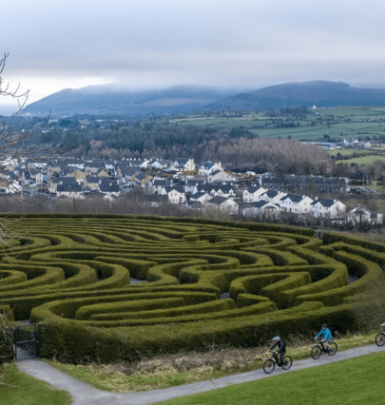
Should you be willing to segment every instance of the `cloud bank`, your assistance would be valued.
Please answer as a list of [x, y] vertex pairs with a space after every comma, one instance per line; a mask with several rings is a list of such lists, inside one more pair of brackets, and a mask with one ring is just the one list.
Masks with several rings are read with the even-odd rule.
[[184, 2], [173, 0], [54, 0], [17, 1], [2, 0], [2, 21], [0, 25], [1, 51], [11, 52], [4, 78], [14, 84], [21, 82], [24, 88], [31, 88], [31, 102], [64, 88], [116, 82], [134, 89], [145, 88], [160, 88], [180, 84], [194, 84], [227, 87], [243, 87], [252, 89], [279, 83], [320, 79], [342, 81], [358, 86], [385, 85], [385, 28], [382, 21], [385, 10], [384, 2], [373, 0], [362, 1], [352, 0], [314, 0], [310, 2], [301, 0], [230, 0], [189, 0]]

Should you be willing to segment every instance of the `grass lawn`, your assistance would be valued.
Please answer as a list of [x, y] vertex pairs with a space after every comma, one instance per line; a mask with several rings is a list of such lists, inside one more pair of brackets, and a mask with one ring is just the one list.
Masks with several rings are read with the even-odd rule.
[[[364, 140], [366, 136], [384, 135], [385, 125], [384, 120], [385, 116], [385, 112], [382, 108], [342, 107], [338, 108], [323, 108], [318, 111], [325, 115], [319, 116], [311, 114], [305, 115], [304, 119], [294, 117], [294, 123], [300, 123], [300, 127], [290, 128], [274, 128], [274, 122], [286, 117], [271, 117], [265, 116], [266, 112], [253, 112], [249, 111], [194, 114], [192, 115], [184, 115], [166, 119], [171, 123], [177, 123], [180, 125], [191, 125], [230, 128], [244, 127], [261, 137], [281, 138], [285, 139], [290, 136], [291, 139], [312, 141], [319, 140], [324, 140], [324, 135], [328, 135], [335, 140], [341, 140], [344, 138], [356, 138], [360, 135]], [[321, 119], [323, 121], [322, 125], [311, 126], [310, 123]], [[334, 117], [329, 126], [327, 125], [327, 121], [330, 117]]]
[[339, 163], [345, 163], [352, 164], [350, 163], [363, 164], [367, 164], [372, 163], [377, 160], [379, 160], [385, 162], [385, 156], [377, 155], [371, 155], [369, 156], [354, 158], [347, 160], [343, 160], [336, 162]]
[[10, 385], [4, 385], [0, 384], [0, 405], [70, 405], [72, 401], [70, 394], [64, 391], [60, 391], [44, 382], [33, 378], [23, 373], [19, 372], [14, 364], [8, 364], [1, 368], [0, 369], [0, 382]]
[[353, 155], [353, 153], [359, 154], [364, 153], [373, 153], [373, 150], [365, 149], [353, 149], [348, 148], [344, 149], [335, 149], [327, 151], [329, 155], [334, 156], [341, 154], [342, 156], [346, 156]]
[[377, 354], [373, 354], [354, 359], [342, 361], [337, 363], [299, 371], [257, 381], [229, 387], [211, 392], [199, 394], [192, 396], [178, 398], [160, 403], [164, 405], [202, 405], [206, 404], [215, 405], [329, 405], [374, 405], [385, 404], [385, 393], [384, 374], [385, 352]]
[[341, 116], [359, 116], [382, 115], [385, 113], [380, 108], [374, 107], [368, 107], [370, 108], [364, 107], [337, 107], [333, 108], [320, 108], [316, 111], [326, 115]]
[[[47, 363], [68, 374], [77, 379], [103, 390], [113, 392], [133, 392], [159, 389], [218, 378], [224, 376], [238, 373], [262, 368], [263, 362], [267, 357], [256, 354], [254, 360], [247, 364], [242, 364], [234, 358], [234, 363], [231, 367], [227, 366], [223, 369], [217, 370], [207, 365], [181, 372], [176, 371], [169, 367], [155, 367], [152, 372], [139, 373], [127, 375], [119, 371], [119, 366], [77, 365], [67, 364], [46, 360]], [[369, 344], [373, 344], [376, 333], [368, 335], [353, 335], [336, 340], [340, 351]], [[295, 361], [309, 357], [311, 348], [314, 344], [314, 342], [310, 345], [304, 345], [288, 348], [288, 353]], [[158, 362], [155, 358], [154, 364]], [[185, 357], [181, 354], [181, 358]]]

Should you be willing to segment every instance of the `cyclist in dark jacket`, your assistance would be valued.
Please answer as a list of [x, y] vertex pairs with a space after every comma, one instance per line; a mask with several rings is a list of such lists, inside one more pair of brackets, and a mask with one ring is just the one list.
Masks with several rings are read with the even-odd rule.
[[[273, 352], [273, 355], [276, 361], [279, 366], [282, 366], [283, 358], [286, 353], [286, 342], [283, 340], [278, 336], [277, 336], [272, 339], [274, 343], [273, 344], [270, 348], [269, 350], [271, 351], [276, 347], [278, 346], [278, 350], [275, 352]], [[278, 354], [279, 356], [279, 361], [278, 358]]]

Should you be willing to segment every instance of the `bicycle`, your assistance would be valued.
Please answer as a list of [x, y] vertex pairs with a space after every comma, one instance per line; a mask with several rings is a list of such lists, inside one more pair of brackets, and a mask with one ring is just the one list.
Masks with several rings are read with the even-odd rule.
[[384, 327], [383, 331], [376, 335], [375, 340], [376, 345], [380, 347], [384, 345], [385, 343], [385, 329]]
[[267, 360], [265, 362], [263, 366], [263, 369], [266, 374], [271, 374], [275, 369], [276, 364], [279, 368], [280, 367], [285, 370], [289, 370], [291, 368], [293, 361], [291, 357], [287, 355], [284, 356], [282, 360], [282, 365], [279, 365], [273, 353], [272, 352], [272, 356]]
[[324, 339], [320, 339], [318, 344], [312, 348], [311, 353], [311, 357], [316, 360], [317, 359], [321, 356], [322, 352], [327, 353], [331, 356], [335, 355], [336, 354], [338, 350], [338, 346], [335, 342], [331, 342], [330, 344], [331, 348], [327, 348], [324, 344], [325, 340]]

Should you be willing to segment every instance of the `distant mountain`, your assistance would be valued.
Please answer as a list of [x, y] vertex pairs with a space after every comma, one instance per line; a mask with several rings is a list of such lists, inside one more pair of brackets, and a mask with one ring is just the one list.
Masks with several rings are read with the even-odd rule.
[[79, 89], [67, 89], [60, 91], [31, 104], [24, 110], [24, 114], [29, 114], [45, 116], [51, 111], [52, 116], [65, 116], [79, 114], [104, 115], [137, 115], [185, 113], [189, 113], [197, 110], [208, 104], [213, 103], [237, 92], [237, 90], [222, 90], [208, 87], [188, 86], [178, 86], [163, 90], [132, 91], [109, 85], [91, 86]]
[[310, 81], [308, 82], [281, 84], [260, 89], [252, 92], [237, 94], [207, 105], [204, 109], [208, 111], [212, 110], [216, 111], [221, 110], [264, 110], [270, 108], [280, 108], [290, 106], [294, 107], [305, 106], [329, 107], [340, 106], [359, 106], [363, 105], [374, 106], [385, 106], [385, 89], [370, 89], [352, 88], [349, 84], [326, 81]]
[[312, 106], [323, 107], [346, 106], [385, 106], [385, 89], [369, 89], [353, 88], [349, 84], [326, 81], [312, 81], [308, 82], [283, 84], [267, 87], [251, 92], [235, 94], [237, 90], [222, 90], [208, 87], [190, 86], [178, 86], [163, 90], [154, 90], [132, 91], [110, 85], [92, 86], [79, 89], [67, 89], [60, 91], [31, 104], [24, 110], [24, 114], [46, 116], [51, 111], [52, 116], [67, 116], [79, 114], [102, 115], [120, 115], [137, 116], [191, 113], [198, 110], [212, 111], [225, 110], [264, 110], [270, 108], [280, 108], [290, 106]]

